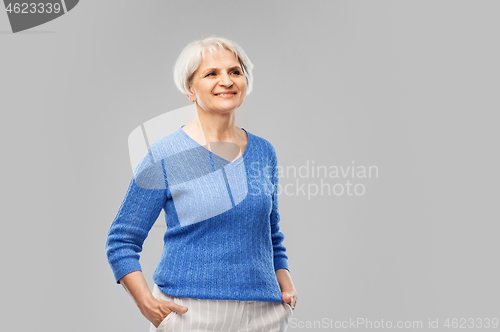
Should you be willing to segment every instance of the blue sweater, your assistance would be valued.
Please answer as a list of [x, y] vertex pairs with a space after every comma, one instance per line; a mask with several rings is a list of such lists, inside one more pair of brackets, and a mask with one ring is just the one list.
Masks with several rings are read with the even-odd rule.
[[106, 248], [107, 257], [117, 283], [125, 275], [134, 271], [142, 271], [139, 259], [143, 243], [160, 212], [164, 209], [167, 228], [164, 237], [163, 253], [153, 275], [153, 279], [163, 293], [176, 297], [254, 301], [283, 302], [275, 270], [283, 268], [289, 270], [286, 249], [283, 244], [284, 236], [279, 227], [277, 155], [273, 146], [266, 140], [247, 131], [248, 141], [242, 156], [231, 162], [213, 153], [195, 141], [181, 127], [174, 132], [154, 142], [136, 168], [123, 201], [107, 235]]

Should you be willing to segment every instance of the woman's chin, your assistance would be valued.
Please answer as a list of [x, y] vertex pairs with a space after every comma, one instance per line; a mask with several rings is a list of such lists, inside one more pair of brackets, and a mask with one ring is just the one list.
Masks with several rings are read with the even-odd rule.
[[230, 103], [232, 104], [220, 105], [215, 105], [208, 110], [212, 113], [229, 113], [233, 111], [240, 106], [236, 103]]

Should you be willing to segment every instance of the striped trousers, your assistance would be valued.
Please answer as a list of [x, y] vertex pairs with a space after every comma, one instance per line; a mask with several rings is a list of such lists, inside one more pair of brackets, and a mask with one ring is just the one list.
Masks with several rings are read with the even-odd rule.
[[213, 332], [217, 331], [238, 332], [262, 331], [263, 332], [282, 332], [286, 331], [293, 312], [289, 304], [285, 303], [256, 301], [214, 300], [173, 297], [163, 293], [155, 283], [153, 295], [156, 299], [164, 301], [171, 301], [187, 307], [188, 311], [183, 314], [172, 311], [161, 323], [157, 329], [151, 322], [150, 327], [150, 332], [165, 332], [169, 331], [182, 332], [186, 331], [195, 332], [208, 331]]

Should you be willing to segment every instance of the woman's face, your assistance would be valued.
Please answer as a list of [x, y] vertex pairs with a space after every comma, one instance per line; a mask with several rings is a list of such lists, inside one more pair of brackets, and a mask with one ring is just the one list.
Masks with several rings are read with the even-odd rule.
[[197, 105], [207, 112], [214, 112], [225, 113], [233, 111], [242, 104], [246, 94], [247, 84], [240, 63], [231, 51], [225, 49], [217, 54], [217, 58], [213, 57], [210, 52], [205, 52], [205, 58], [195, 72], [190, 85], [190, 90], [196, 100]]

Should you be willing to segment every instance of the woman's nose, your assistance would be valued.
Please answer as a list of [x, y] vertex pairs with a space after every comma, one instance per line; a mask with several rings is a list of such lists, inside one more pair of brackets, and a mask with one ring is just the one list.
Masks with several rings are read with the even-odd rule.
[[228, 87], [232, 86], [233, 83], [229, 75], [225, 74], [226, 75], [222, 75], [220, 80], [219, 83], [220, 85]]

